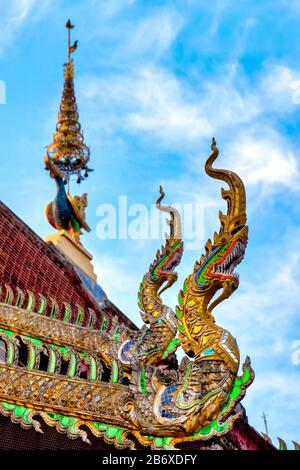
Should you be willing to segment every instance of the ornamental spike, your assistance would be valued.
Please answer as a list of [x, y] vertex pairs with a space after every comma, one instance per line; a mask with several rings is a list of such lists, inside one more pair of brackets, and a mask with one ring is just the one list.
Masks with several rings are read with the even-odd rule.
[[293, 445], [294, 445], [294, 449], [299, 451], [300, 449], [300, 444], [294, 441], [292, 441]]
[[282, 438], [278, 437], [277, 440], [278, 438], [279, 446], [279, 450], [287, 450], [287, 445], [286, 443]]

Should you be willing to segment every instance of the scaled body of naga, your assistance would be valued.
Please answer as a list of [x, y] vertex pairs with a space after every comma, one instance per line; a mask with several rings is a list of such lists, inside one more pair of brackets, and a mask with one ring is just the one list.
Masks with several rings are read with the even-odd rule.
[[[246, 201], [244, 185], [239, 177], [234, 173], [226, 170], [216, 169], [212, 166], [218, 155], [218, 151], [214, 138], [212, 144], [212, 152], [205, 165], [206, 173], [211, 177], [225, 181], [230, 188], [226, 190], [222, 189], [222, 196], [227, 202], [228, 210], [226, 215], [220, 212], [220, 233], [215, 233], [213, 241], [208, 240], [205, 246], [206, 253], [195, 263], [193, 272], [187, 277], [179, 294], [179, 304], [176, 309], [176, 314], [162, 303], [160, 293], [177, 281], [177, 275], [173, 271], [180, 261], [183, 249], [179, 213], [170, 207], [160, 205], [163, 193], [156, 204], [158, 208], [169, 213], [171, 217], [170, 221], [171, 233], [143, 280], [139, 293], [139, 305], [143, 321], [151, 325], [148, 329], [145, 325], [135, 338], [125, 341], [119, 349], [119, 357], [127, 372], [134, 398], [124, 406], [123, 415], [139, 428], [143, 434], [162, 436], [190, 436], [211, 425], [209, 436], [221, 434], [218, 430], [227, 429], [239, 414], [234, 412], [235, 405], [241, 400], [254, 377], [248, 357], [243, 367], [243, 377], [237, 377], [239, 366], [239, 351], [235, 340], [229, 332], [216, 324], [211, 311], [217, 304], [228, 297], [237, 289], [239, 281], [234, 269], [243, 258], [247, 242], [248, 227], [246, 225]], [[185, 356], [178, 367], [175, 351], [179, 345], [192, 360]], [[221, 289], [221, 294], [213, 301], [214, 295]]]

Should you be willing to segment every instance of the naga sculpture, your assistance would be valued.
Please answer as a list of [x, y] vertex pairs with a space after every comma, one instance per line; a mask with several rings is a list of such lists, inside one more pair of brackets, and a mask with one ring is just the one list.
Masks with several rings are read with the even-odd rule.
[[[65, 314], [63, 321], [43, 316], [45, 299], [41, 297], [41, 305], [33, 312], [35, 302], [29, 297], [28, 305], [22, 308], [22, 300], [17, 300], [14, 306], [9, 305], [12, 293], [8, 285], [5, 304], [0, 304], [0, 340], [4, 341], [7, 353], [4, 362], [0, 363], [0, 412], [26, 428], [33, 427], [41, 433], [40, 423], [33, 418], [38, 415], [49, 425], [73, 438], [79, 436], [88, 443], [87, 434], [81, 427], [86, 425], [93, 434], [115, 444], [117, 448], [135, 447], [132, 435], [142, 444], [157, 449], [170, 449], [183, 442], [207, 440], [227, 433], [240, 414], [237, 407], [254, 377], [249, 358], [244, 362], [242, 375], [238, 377], [239, 351], [235, 340], [229, 332], [216, 324], [212, 310], [237, 289], [240, 280], [234, 270], [243, 258], [247, 244], [246, 207], [245, 189], [240, 178], [234, 172], [213, 168], [219, 151], [213, 138], [212, 152], [205, 165], [206, 174], [227, 183], [228, 189], [222, 189], [222, 196], [227, 202], [227, 214], [220, 213], [220, 230], [205, 244], [205, 254], [195, 263], [193, 271], [184, 282], [175, 312], [163, 303], [161, 294], [177, 280], [175, 269], [181, 261], [183, 248], [180, 214], [175, 208], [162, 204], [164, 193], [161, 187], [156, 205], [159, 210], [168, 214], [170, 232], [143, 279], [138, 294], [140, 312], [145, 325], [136, 332], [123, 327], [111, 326], [109, 331], [96, 331], [83, 326], [68, 323], [69, 313]], [[72, 203], [66, 194], [61, 169], [46, 156], [46, 164], [58, 187], [57, 198], [48, 207], [49, 217], [54, 226], [71, 230], [73, 219], [80, 221]], [[29, 352], [27, 364], [19, 367], [19, 348], [26, 346]], [[41, 353], [50, 355], [47, 371], [39, 369]], [[180, 346], [186, 354], [178, 365], [176, 351]], [[61, 372], [61, 360], [69, 361], [67, 372]], [[86, 378], [82, 376], [82, 370], [88, 370]], [[219, 297], [213, 300], [220, 289]]]
[[145, 324], [149, 324], [150, 328], [145, 327], [141, 329], [136, 338], [125, 341], [122, 345], [119, 351], [119, 358], [124, 365], [157, 365], [160, 360], [165, 356], [165, 350], [177, 334], [177, 325], [175, 313], [170, 308], [163, 304], [161, 297], [162, 292], [173, 284], [177, 279], [177, 274], [174, 270], [181, 260], [183, 252], [183, 244], [182, 240], [180, 215], [176, 209], [169, 206], [161, 205], [161, 202], [165, 195], [161, 186], [160, 189], [160, 196], [156, 203], [156, 208], [171, 215], [167, 221], [170, 227], [170, 236], [167, 237], [165, 245], [157, 252], [156, 257], [142, 281], [138, 295], [142, 319]]
[[89, 232], [90, 230], [85, 220], [85, 210], [87, 206], [87, 194], [85, 193], [81, 196], [76, 196], [72, 197], [69, 193], [67, 194], [65, 189], [64, 174], [60, 168], [55, 164], [53, 162], [49, 156], [45, 156], [45, 164], [50, 173], [50, 176], [56, 180], [57, 192], [55, 199], [46, 206], [46, 216], [51, 226], [58, 230], [62, 230], [63, 229], [68, 231], [76, 242], [80, 242], [80, 236], [82, 228]]
[[[212, 153], [206, 162], [205, 169], [209, 176], [225, 181], [230, 186], [228, 190], [222, 190], [222, 197], [227, 201], [228, 210], [226, 215], [220, 213], [220, 232], [214, 234], [214, 241], [208, 240], [205, 247], [206, 253], [195, 264], [193, 273], [188, 276], [179, 295], [176, 314], [162, 303], [160, 294], [177, 280], [177, 275], [173, 271], [181, 259], [183, 248], [179, 214], [174, 208], [159, 205], [164, 194], [161, 188], [161, 196], [157, 202], [157, 207], [169, 213], [170, 235], [144, 278], [139, 291], [139, 305], [143, 321], [150, 324], [149, 328], [145, 327], [132, 339], [128, 340], [121, 345], [118, 355], [122, 363], [132, 368], [128, 374], [135, 399], [126, 403], [123, 414], [126, 419], [133, 422], [141, 429], [143, 434], [188, 436], [213, 423], [218, 422], [219, 428], [235, 418], [231, 413], [238, 400], [243, 396], [245, 389], [253, 379], [253, 374], [248, 357], [244, 365], [244, 371], [248, 377], [236, 396], [232, 395], [235, 382], [241, 381], [237, 376], [240, 358], [236, 341], [229, 332], [216, 324], [212, 312], [213, 308], [237, 289], [239, 281], [234, 269], [243, 258], [247, 242], [246, 209], [245, 189], [240, 178], [232, 172], [213, 168], [212, 164], [219, 154], [214, 138], [212, 144]], [[192, 360], [184, 357], [179, 367], [173, 353], [179, 345]], [[212, 300], [219, 289], [223, 289], [217, 300]]]

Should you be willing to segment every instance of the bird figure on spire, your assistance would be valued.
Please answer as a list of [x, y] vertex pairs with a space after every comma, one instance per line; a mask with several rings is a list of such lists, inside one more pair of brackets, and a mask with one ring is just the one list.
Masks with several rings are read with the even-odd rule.
[[76, 51], [78, 43], [78, 40], [76, 40], [73, 45], [69, 47], [69, 54], [71, 54]]

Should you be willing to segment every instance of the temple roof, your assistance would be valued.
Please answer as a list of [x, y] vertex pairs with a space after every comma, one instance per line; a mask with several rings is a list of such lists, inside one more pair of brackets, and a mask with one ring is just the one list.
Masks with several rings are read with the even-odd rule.
[[[66, 433], [58, 433], [53, 427], [48, 427], [42, 422], [42, 427], [43, 433], [38, 433], [33, 429], [23, 430], [16, 424], [4, 417], [0, 415], [0, 424], [1, 434], [0, 449], [22, 450], [98, 450], [111, 452], [115, 449], [111, 440], [107, 436], [105, 441], [94, 436], [92, 433], [88, 432], [89, 439], [91, 443], [90, 445], [80, 439], [71, 439], [67, 437]], [[243, 419], [239, 419], [234, 425], [233, 429], [224, 437], [201, 443], [185, 443], [178, 446], [179, 449], [190, 450], [275, 450], [275, 447], [267, 441], [252, 427], [247, 424]], [[140, 445], [138, 441], [134, 439], [137, 450], [148, 449]]]
[[89, 325], [96, 329], [104, 328], [109, 329], [114, 322], [125, 325], [131, 329], [136, 329], [135, 324], [113, 304], [107, 297], [102, 288], [83, 273], [59, 250], [52, 244], [44, 241], [27, 225], [0, 201], [0, 282], [2, 289], [2, 300], [7, 295], [5, 285], [10, 286], [16, 299], [21, 291], [24, 296], [24, 305], [28, 301], [29, 293], [33, 294], [37, 309], [42, 296], [47, 302], [45, 309], [45, 315], [52, 315], [54, 306], [56, 310], [56, 318], [63, 319], [67, 305], [71, 308], [69, 322], [76, 322], [78, 318], [78, 311], [85, 312], [80, 323], [84, 326]]

